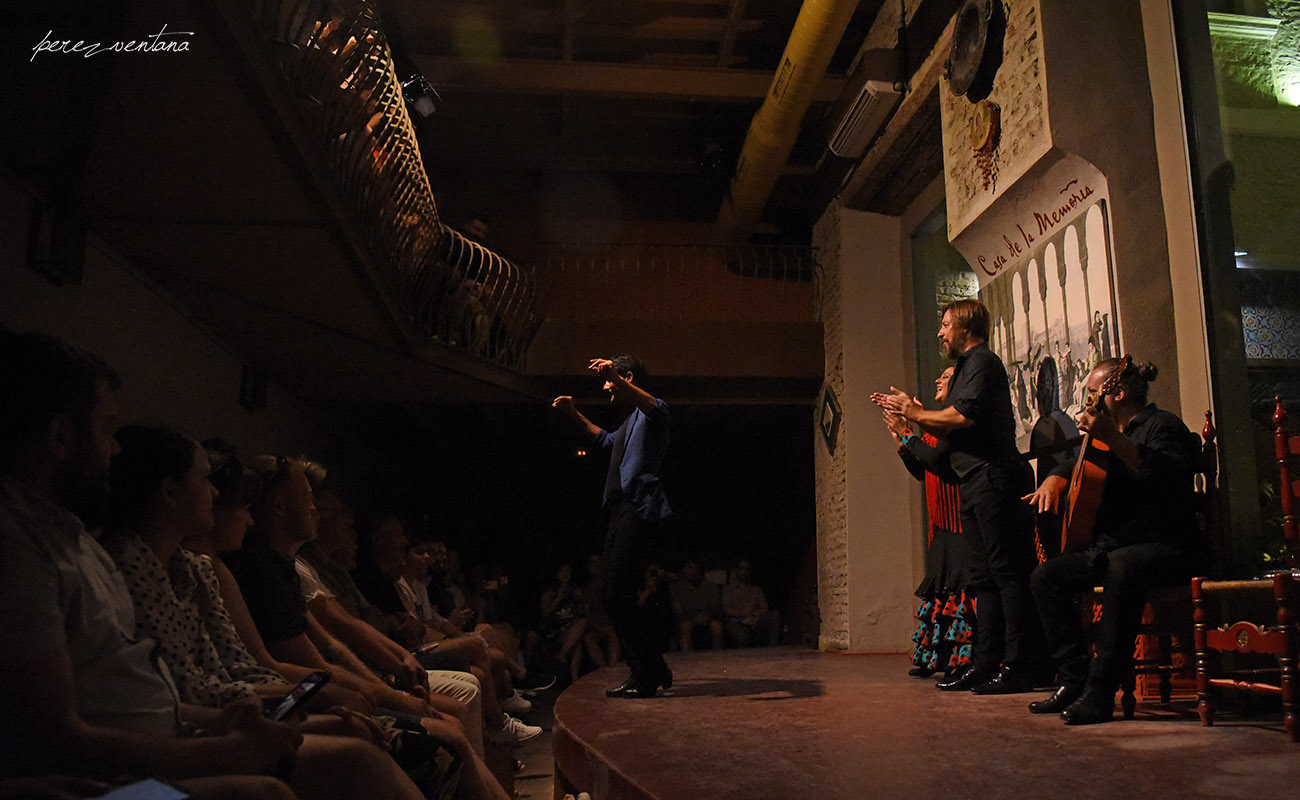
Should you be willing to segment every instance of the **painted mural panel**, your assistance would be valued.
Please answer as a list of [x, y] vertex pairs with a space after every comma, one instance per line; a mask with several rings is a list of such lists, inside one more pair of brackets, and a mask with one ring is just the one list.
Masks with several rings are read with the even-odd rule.
[[1023, 453], [1040, 446], [1047, 420], [1055, 419], [1061, 429], [1073, 430], [1073, 423], [1065, 420], [1077, 418], [1083, 407], [1087, 374], [1098, 361], [1121, 353], [1115, 307], [1113, 272], [1106, 201], [1102, 199], [1085, 207], [1083, 211], [1040, 242], [1028, 259], [981, 288], [980, 299], [988, 306], [992, 319], [990, 345], [1007, 366], [1016, 418], [1018, 442]]

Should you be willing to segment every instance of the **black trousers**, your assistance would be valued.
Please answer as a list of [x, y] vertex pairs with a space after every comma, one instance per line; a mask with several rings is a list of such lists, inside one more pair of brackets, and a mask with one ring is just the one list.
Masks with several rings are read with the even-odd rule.
[[610, 523], [603, 552], [601, 597], [627, 660], [633, 679], [648, 684], [664, 673], [667, 667], [663, 658], [664, 640], [661, 629], [662, 593], [649, 599], [645, 604], [638, 604], [638, 594], [645, 584], [646, 573], [656, 554], [663, 528], [658, 520], [642, 518], [631, 503], [623, 502], [610, 508]]
[[1033, 474], [1026, 464], [995, 465], [989, 463], [968, 476], [960, 485], [962, 532], [970, 546], [969, 587], [976, 595], [977, 631], [971, 667], [989, 672], [1003, 663], [1014, 668], [1032, 670], [1044, 663], [1046, 655], [1038, 616], [1029, 587], [1029, 577], [1036, 562], [1033, 540], [1033, 512], [1021, 498], [1033, 490]]
[[[1132, 660], [1137, 632], [1141, 622], [1147, 590], [1188, 581], [1193, 571], [1193, 562], [1179, 549], [1163, 543], [1141, 543], [1108, 550], [1093, 548], [1052, 558], [1037, 567], [1032, 575], [1031, 586], [1045, 629], [1051, 654], [1057, 665], [1059, 681], [1064, 685], [1113, 695]], [[1088, 640], [1079, 605], [1081, 594], [1099, 585], [1103, 587], [1102, 616], [1094, 628], [1092, 646], [1096, 656], [1090, 656]]]

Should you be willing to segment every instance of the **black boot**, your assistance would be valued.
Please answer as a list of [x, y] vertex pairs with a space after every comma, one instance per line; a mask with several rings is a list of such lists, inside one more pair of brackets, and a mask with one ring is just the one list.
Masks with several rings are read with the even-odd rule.
[[1113, 719], [1114, 709], [1114, 690], [1107, 693], [1088, 690], [1084, 692], [1081, 697], [1061, 712], [1060, 716], [1067, 725], [1087, 725], [1108, 722]]
[[626, 680], [617, 686], [607, 689], [605, 693], [606, 697], [625, 697], [629, 691], [639, 688], [639, 685], [631, 675]]
[[1036, 714], [1058, 714], [1062, 712], [1081, 696], [1083, 692], [1081, 687], [1063, 684], [1057, 688], [1053, 694], [1047, 698], [1042, 700], [1031, 702], [1028, 707], [1030, 712]]
[[1030, 680], [1021, 670], [1004, 664], [991, 678], [970, 688], [974, 694], [985, 695], [997, 695], [1021, 693], [1033, 691], [1033, 684]]
[[936, 687], [942, 691], [967, 691], [987, 681], [993, 676], [994, 672], [972, 666], [952, 679], [937, 683]]

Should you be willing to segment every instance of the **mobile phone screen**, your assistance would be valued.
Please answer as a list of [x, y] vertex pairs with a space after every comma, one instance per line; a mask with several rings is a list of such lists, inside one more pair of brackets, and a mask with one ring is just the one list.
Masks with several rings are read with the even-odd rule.
[[329, 680], [329, 674], [322, 672], [316, 672], [306, 678], [279, 701], [269, 715], [273, 720], [284, 720], [291, 716]]

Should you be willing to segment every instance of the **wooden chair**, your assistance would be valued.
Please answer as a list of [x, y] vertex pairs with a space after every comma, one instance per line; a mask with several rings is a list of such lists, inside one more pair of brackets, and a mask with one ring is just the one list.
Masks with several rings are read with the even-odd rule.
[[1198, 710], [1203, 725], [1212, 725], [1216, 714], [1214, 692], [1227, 689], [1258, 695], [1281, 698], [1285, 727], [1292, 741], [1300, 741], [1300, 720], [1297, 716], [1297, 657], [1300, 652], [1300, 624], [1296, 623], [1300, 606], [1300, 584], [1294, 575], [1300, 574], [1300, 528], [1297, 524], [1296, 509], [1300, 481], [1291, 478], [1291, 460], [1300, 454], [1300, 436], [1287, 435], [1287, 413], [1278, 397], [1273, 417], [1275, 450], [1279, 468], [1285, 542], [1284, 569], [1266, 578], [1237, 581], [1212, 581], [1199, 576], [1192, 581], [1194, 613]]
[[[1137, 637], [1131, 671], [1121, 679], [1121, 709], [1125, 719], [1132, 719], [1135, 715], [1137, 679], [1142, 678], [1155, 679], [1161, 704], [1169, 705], [1173, 694], [1173, 677], [1182, 675], [1190, 683], [1195, 673], [1192, 599], [1186, 585], [1152, 589], [1147, 596], [1142, 620]], [[1212, 412], [1207, 409], [1201, 434], [1202, 442], [1200, 459], [1195, 476], [1197, 515], [1200, 535], [1207, 544], [1210, 539], [1210, 531], [1216, 524], [1215, 490], [1217, 483], [1217, 432], [1213, 423]], [[1092, 591], [1092, 615], [1090, 621], [1095, 624], [1101, 612], [1103, 587], [1097, 586]]]

